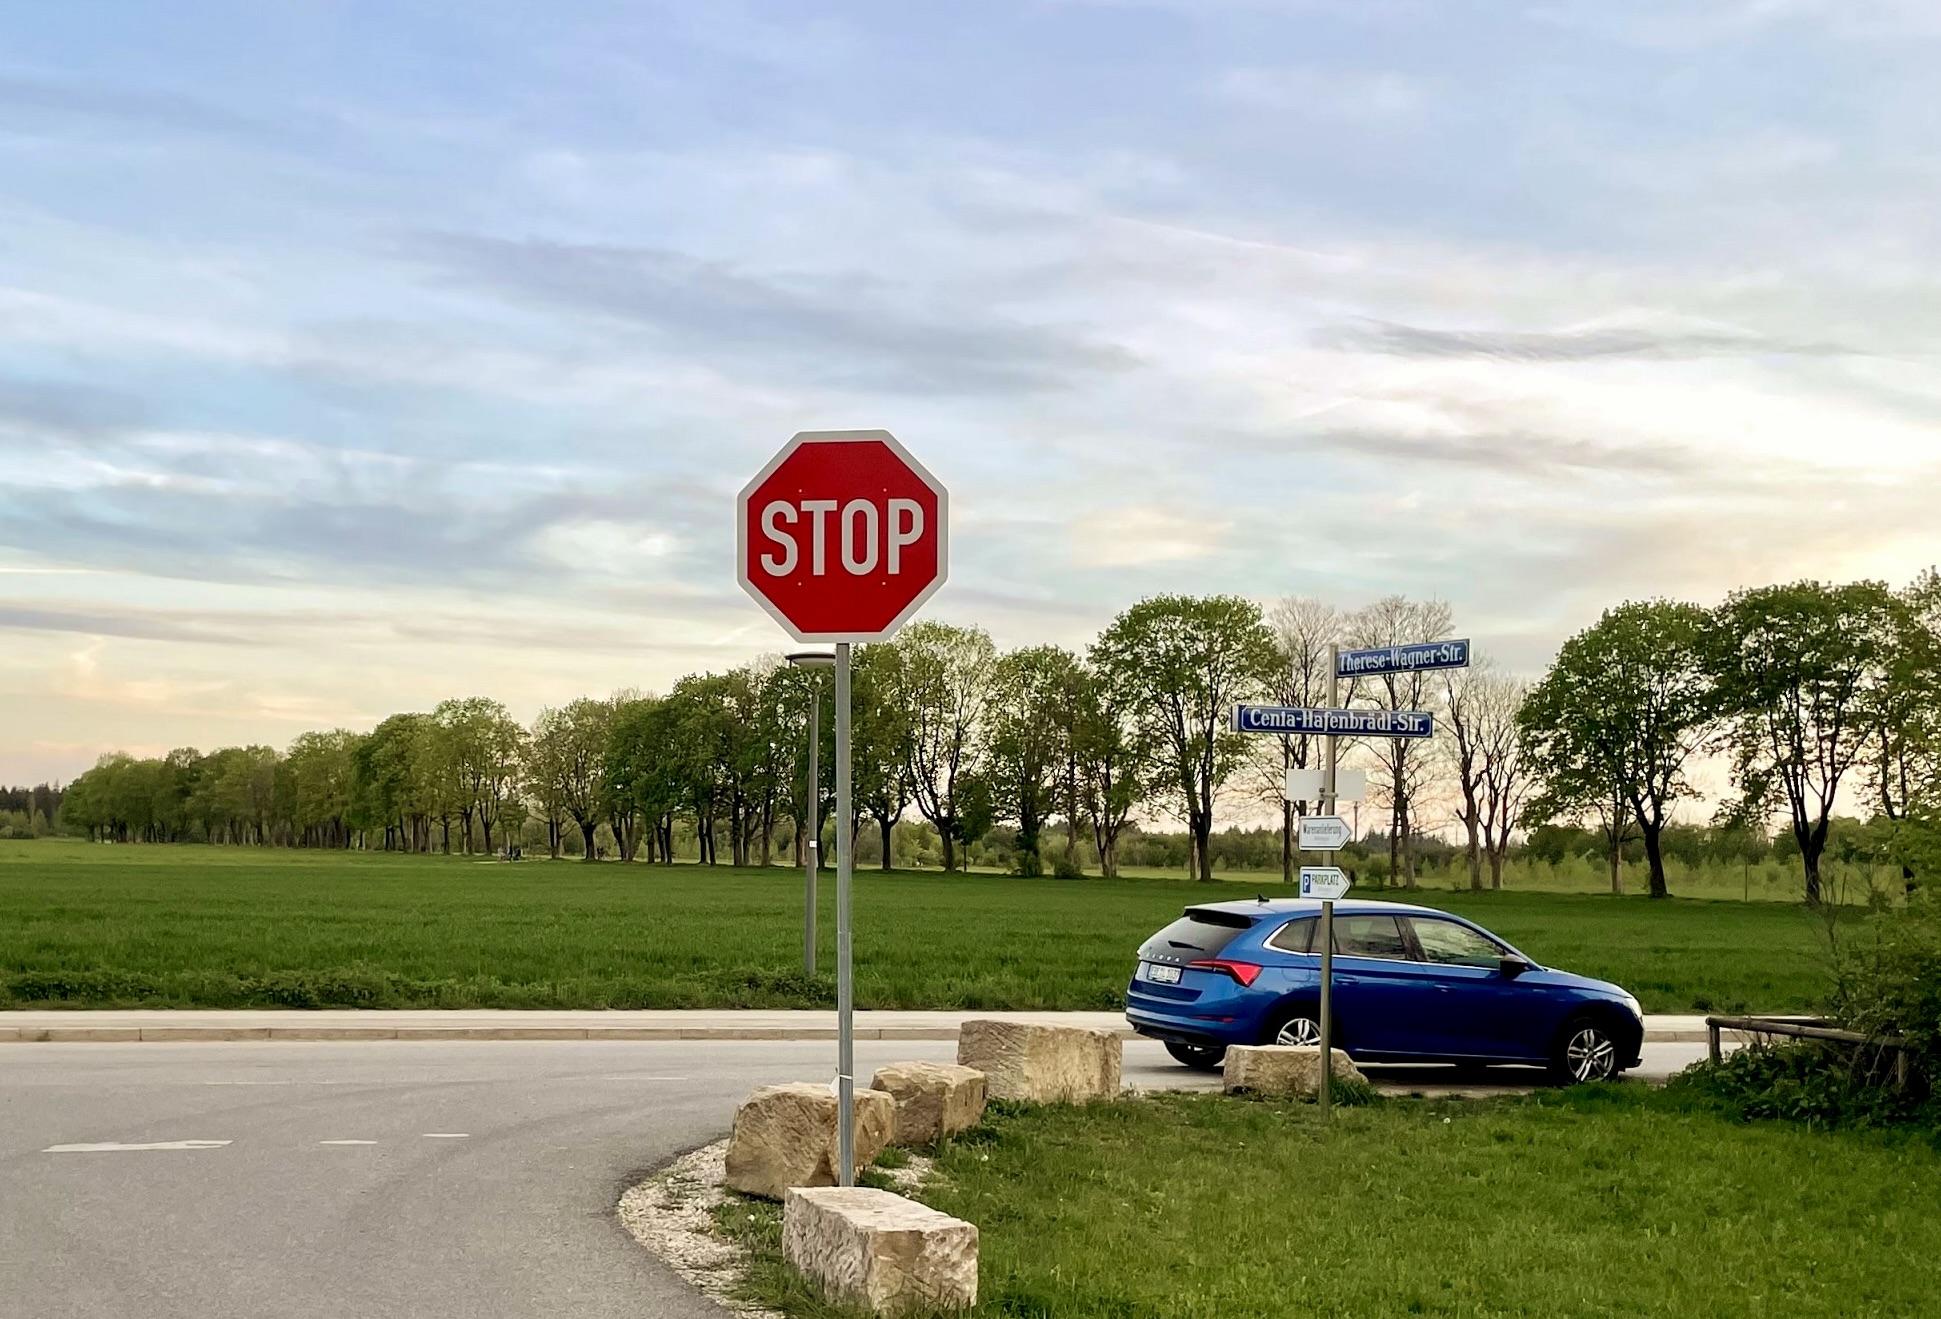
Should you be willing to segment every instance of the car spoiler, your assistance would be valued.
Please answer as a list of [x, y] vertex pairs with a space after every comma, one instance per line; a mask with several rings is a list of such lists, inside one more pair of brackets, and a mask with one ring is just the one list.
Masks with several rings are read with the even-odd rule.
[[1214, 908], [1197, 906], [1189, 906], [1183, 909], [1182, 916], [1208, 923], [1236, 929], [1247, 929], [1256, 923], [1256, 917], [1238, 912]]

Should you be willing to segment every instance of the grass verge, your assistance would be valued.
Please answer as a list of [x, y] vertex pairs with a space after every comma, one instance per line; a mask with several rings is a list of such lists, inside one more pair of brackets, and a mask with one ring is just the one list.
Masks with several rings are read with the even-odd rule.
[[[1678, 1095], [1625, 1084], [1482, 1103], [1393, 1101], [1338, 1111], [1329, 1131], [1310, 1105], [1239, 1101], [1217, 1096], [1158, 1096], [1078, 1109], [1007, 1107], [942, 1152], [922, 1199], [981, 1228], [981, 1302], [973, 1315], [1025, 1319], [1223, 1319], [1236, 1315], [1489, 1318], [1500, 1316], [1707, 1316], [1805, 1319], [1928, 1315], [1941, 1288], [1941, 1154], [1919, 1140], [1730, 1121]], [[834, 1319], [852, 1312], [828, 1305], [780, 1262], [779, 1209], [736, 1202], [717, 1221], [752, 1253], [750, 1297], [801, 1319]]]
[[[510, 865], [456, 857], [178, 846], [109, 846], [46, 839], [0, 845], [0, 1006], [672, 1008], [830, 1006], [832, 982], [800, 972], [801, 875], [791, 870], [532, 862]], [[1189, 902], [1250, 896], [1254, 888], [1159, 879], [1067, 880], [871, 871], [857, 875], [857, 1002], [865, 1008], [1104, 1009], [1119, 1007], [1134, 948]], [[1795, 907], [1530, 893], [1423, 892], [1406, 896], [1472, 916], [1548, 964], [1623, 983], [1653, 1012], [1808, 1009], [1825, 993], [1815, 921]], [[822, 886], [823, 969], [833, 965], [833, 882]]]

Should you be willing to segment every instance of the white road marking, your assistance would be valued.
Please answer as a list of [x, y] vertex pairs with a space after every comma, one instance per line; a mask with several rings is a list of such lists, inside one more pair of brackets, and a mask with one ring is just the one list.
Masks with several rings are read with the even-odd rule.
[[183, 1140], [163, 1142], [135, 1143], [110, 1142], [66, 1144], [49, 1147], [42, 1152], [50, 1153], [81, 1153], [210, 1149], [228, 1146], [231, 1142], [227, 1140]]
[[341, 1139], [339, 1140], [322, 1140], [317, 1143], [321, 1145], [330, 1146], [373, 1146], [379, 1142], [371, 1140], [349, 1139]]
[[691, 1077], [683, 1076], [617, 1074], [601, 1076], [597, 1079], [607, 1082], [665, 1082], [678, 1083], [691, 1081]]
[[459, 1133], [440, 1132], [436, 1133], [423, 1133], [423, 1138], [440, 1139], [460, 1139], [469, 1138], [469, 1133]]

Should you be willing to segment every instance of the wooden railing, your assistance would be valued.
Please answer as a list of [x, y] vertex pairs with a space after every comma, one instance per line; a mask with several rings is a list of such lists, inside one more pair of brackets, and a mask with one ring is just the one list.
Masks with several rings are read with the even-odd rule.
[[1909, 1045], [1900, 1037], [1875, 1037], [1835, 1027], [1821, 1018], [1792, 1017], [1709, 1016], [1705, 1018], [1708, 1031], [1708, 1056], [1715, 1064], [1721, 1060], [1721, 1031], [1726, 1030], [1769, 1037], [1781, 1036], [1891, 1049], [1895, 1051], [1895, 1085], [1906, 1085], [1909, 1067]]

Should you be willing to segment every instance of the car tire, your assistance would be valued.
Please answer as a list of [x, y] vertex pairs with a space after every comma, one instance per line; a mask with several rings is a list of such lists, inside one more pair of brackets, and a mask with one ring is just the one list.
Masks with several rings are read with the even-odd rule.
[[1579, 1016], [1568, 1021], [1559, 1033], [1553, 1046], [1550, 1059], [1550, 1073], [1557, 1083], [1567, 1085], [1617, 1080], [1623, 1069], [1623, 1060], [1617, 1036], [1608, 1022], [1598, 1016]]
[[1222, 1045], [1197, 1045], [1166, 1040], [1164, 1048], [1178, 1062], [1192, 1069], [1206, 1071], [1217, 1071], [1223, 1067], [1227, 1049]]
[[[1263, 1035], [1262, 1043], [1268, 1045], [1303, 1045], [1318, 1048], [1321, 1033], [1318, 1012], [1310, 1007], [1302, 1007], [1281, 1014], [1272, 1020]], [[1339, 1036], [1337, 1031], [1330, 1046], [1340, 1048]]]

